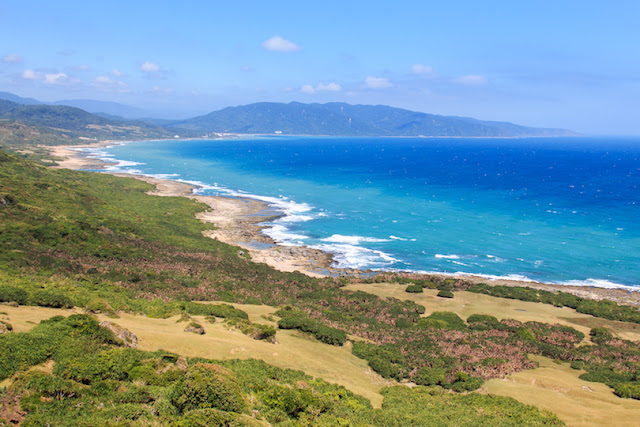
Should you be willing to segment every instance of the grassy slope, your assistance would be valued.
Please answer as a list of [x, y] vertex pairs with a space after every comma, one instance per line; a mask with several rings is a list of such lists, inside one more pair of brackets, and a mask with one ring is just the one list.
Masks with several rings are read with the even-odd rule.
[[[274, 366], [300, 370], [311, 376], [322, 378], [332, 383], [339, 384], [353, 392], [370, 400], [374, 407], [379, 408], [382, 403], [381, 389], [396, 382], [383, 379], [370, 369], [365, 361], [356, 357], [351, 353], [350, 346], [339, 347], [326, 345], [297, 331], [291, 330], [281, 330], [277, 332], [277, 343], [273, 344], [248, 337], [237, 330], [231, 329], [223, 323], [210, 324], [201, 317], [195, 316], [205, 328], [206, 334], [200, 335], [184, 332], [185, 323], [177, 323], [177, 316], [165, 319], [153, 318], [137, 315], [123, 314], [117, 319], [111, 319], [103, 315], [98, 316], [100, 320], [110, 320], [130, 330], [138, 336], [140, 349], [147, 351], [165, 350], [188, 357], [199, 357], [219, 360], [252, 358], [262, 360]], [[36, 324], [55, 315], [73, 315], [73, 310], [20, 306], [22, 307], [3, 307], [0, 311], [8, 314], [0, 316], [0, 320], [8, 319], [17, 333], [31, 330]], [[275, 324], [262, 317], [277, 311], [273, 306], [234, 304], [234, 306], [248, 313], [253, 323]]]
[[466, 319], [473, 314], [485, 314], [492, 315], [500, 319], [513, 319], [523, 322], [533, 321], [545, 323], [567, 325], [585, 333], [585, 342], [589, 342], [589, 333], [592, 328], [599, 327], [604, 327], [614, 331], [617, 336], [629, 340], [640, 341], [640, 325], [631, 323], [607, 320], [580, 313], [568, 307], [561, 308], [543, 304], [495, 297], [469, 292], [455, 292], [455, 298], [451, 299], [437, 297], [439, 290], [429, 289], [424, 289], [423, 293], [413, 294], [405, 292], [406, 285], [401, 284], [376, 283], [372, 284], [355, 284], [346, 286], [345, 289], [368, 292], [384, 298], [408, 299], [426, 307], [425, 317], [436, 311], [451, 311]]
[[600, 426], [604, 425], [627, 426], [636, 426], [640, 417], [640, 402], [629, 399], [621, 399], [611, 393], [611, 389], [603, 384], [585, 381], [578, 378], [583, 371], [572, 370], [567, 363], [558, 364], [547, 358], [534, 356], [532, 359], [539, 363], [539, 368], [510, 375], [504, 379], [495, 379], [488, 381], [483, 388], [485, 392], [497, 395], [513, 397], [521, 402], [551, 411], [557, 415], [571, 426]]
[[[0, 197], [8, 203], [0, 208], [0, 283], [20, 287], [33, 296], [41, 288], [57, 291], [70, 298], [76, 306], [84, 306], [94, 297], [105, 298], [115, 309], [145, 313], [151, 317], [168, 317], [181, 311], [178, 300], [191, 299], [210, 300], [217, 299], [255, 304], [259, 302], [273, 306], [292, 304], [314, 319], [371, 341], [396, 345], [415, 354], [399, 363], [401, 378], [406, 378], [421, 367], [440, 359], [454, 371], [475, 369], [474, 356], [479, 361], [510, 351], [514, 359], [521, 358], [530, 345], [512, 332], [500, 332], [508, 340], [496, 339], [492, 332], [463, 330], [450, 332], [415, 328], [417, 304], [391, 299], [382, 300], [364, 293], [339, 289], [340, 282], [332, 280], [315, 280], [299, 274], [285, 274], [238, 256], [237, 249], [203, 237], [201, 233], [208, 227], [196, 220], [194, 214], [205, 207], [187, 199], [150, 197], [143, 193], [151, 187], [138, 181], [86, 173], [50, 170], [0, 153]], [[511, 360], [504, 360], [502, 372], [512, 372], [529, 365], [514, 366]], [[352, 356], [342, 349], [337, 349], [335, 366]], [[315, 342], [318, 354], [334, 352]], [[446, 355], [452, 348], [460, 350], [454, 359]], [[487, 350], [482, 344], [491, 336], [492, 347]], [[281, 336], [300, 337], [294, 333], [280, 331]], [[328, 367], [319, 363], [316, 368], [320, 373]], [[242, 346], [229, 343], [228, 351]]]
[[[530, 355], [530, 359], [538, 363], [538, 368], [509, 375], [504, 379], [491, 379], [483, 386], [482, 392], [512, 397], [522, 402], [553, 412], [570, 425], [636, 425], [640, 410], [640, 401], [619, 398], [613, 394], [611, 389], [603, 384], [586, 381], [578, 378], [584, 372], [569, 368], [569, 363], [556, 363], [549, 358]], [[501, 319], [514, 319], [524, 322], [533, 321], [562, 324], [571, 326], [586, 333], [585, 342], [590, 342], [588, 334], [590, 329], [596, 327], [605, 327], [624, 339], [640, 341], [640, 325], [597, 318], [589, 315], [579, 313], [569, 308], [560, 308], [543, 304], [500, 298], [468, 292], [456, 292], [453, 299], [436, 297], [438, 290], [424, 289], [424, 293], [413, 294], [405, 292], [406, 284], [375, 283], [347, 285], [347, 289], [365, 291], [383, 298], [409, 299], [426, 307], [425, 317], [435, 311], [451, 311], [465, 318], [473, 314], [489, 314]]]

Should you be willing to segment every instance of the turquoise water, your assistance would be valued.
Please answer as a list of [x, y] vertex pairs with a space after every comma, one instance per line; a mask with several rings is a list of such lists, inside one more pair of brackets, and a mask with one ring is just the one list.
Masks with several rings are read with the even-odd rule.
[[580, 138], [499, 139], [267, 137], [243, 139], [134, 142], [88, 153], [114, 162], [112, 169], [198, 183], [202, 194], [243, 195], [265, 200], [287, 215], [266, 227], [265, 232], [281, 244], [310, 246], [333, 253], [336, 266], [365, 269], [404, 270], [458, 274], [476, 274], [546, 282], [606, 286], [640, 286], [640, 139]]

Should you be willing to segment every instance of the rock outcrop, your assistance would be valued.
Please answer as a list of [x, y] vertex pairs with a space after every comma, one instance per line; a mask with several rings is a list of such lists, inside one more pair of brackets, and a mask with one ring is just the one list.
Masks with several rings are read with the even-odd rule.
[[105, 321], [100, 322], [100, 326], [105, 328], [111, 331], [115, 335], [116, 339], [120, 341], [124, 346], [131, 348], [137, 348], [138, 343], [138, 339], [136, 335], [128, 330], [110, 321]]

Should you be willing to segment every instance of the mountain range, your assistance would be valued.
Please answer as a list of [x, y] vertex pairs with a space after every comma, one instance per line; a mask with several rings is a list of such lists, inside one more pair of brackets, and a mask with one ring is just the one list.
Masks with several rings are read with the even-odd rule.
[[184, 120], [140, 119], [134, 122], [126, 118], [143, 111], [122, 104], [90, 100], [72, 100], [55, 102], [62, 105], [47, 105], [31, 98], [24, 98], [5, 92], [0, 92], [0, 118], [26, 122], [35, 125], [73, 130], [80, 132], [87, 129], [133, 126], [148, 137], [191, 136], [200, 136], [215, 133], [356, 136], [430, 136], [453, 137], [513, 137], [576, 136], [575, 132], [563, 129], [538, 128], [522, 126], [506, 122], [482, 121], [471, 118], [429, 114], [381, 105], [353, 105], [345, 103], [307, 104], [297, 102], [285, 103], [265, 102], [226, 108], [203, 115]]

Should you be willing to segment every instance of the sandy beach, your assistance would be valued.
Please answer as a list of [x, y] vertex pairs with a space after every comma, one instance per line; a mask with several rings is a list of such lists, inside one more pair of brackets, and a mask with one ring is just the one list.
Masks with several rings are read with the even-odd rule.
[[[267, 264], [281, 271], [289, 272], [296, 271], [315, 277], [321, 277], [329, 275], [350, 275], [364, 273], [356, 270], [337, 269], [332, 267], [332, 255], [318, 250], [300, 246], [293, 247], [279, 245], [261, 232], [267, 222], [278, 217], [278, 213], [271, 210], [268, 204], [255, 199], [217, 196], [201, 196], [192, 193], [195, 187], [184, 183], [150, 177], [120, 173], [114, 175], [142, 180], [156, 187], [147, 194], [169, 197], [188, 197], [208, 205], [211, 209], [196, 215], [201, 221], [214, 224], [216, 229], [208, 230], [204, 235], [222, 242], [238, 246], [249, 253], [253, 261]], [[542, 290], [569, 292], [578, 296], [597, 300], [609, 299], [622, 304], [640, 306], [640, 293], [628, 289], [562, 285], [502, 279], [490, 279], [479, 276], [466, 276], [457, 278], [474, 283], [486, 283], [510, 286], [525, 286]], [[58, 168], [78, 169], [104, 169], [105, 163], [99, 160], [86, 158], [72, 148], [98, 147], [112, 145], [108, 140], [99, 143], [76, 146], [65, 146], [47, 147], [53, 156], [57, 158]], [[444, 273], [441, 277], [453, 277]]]

